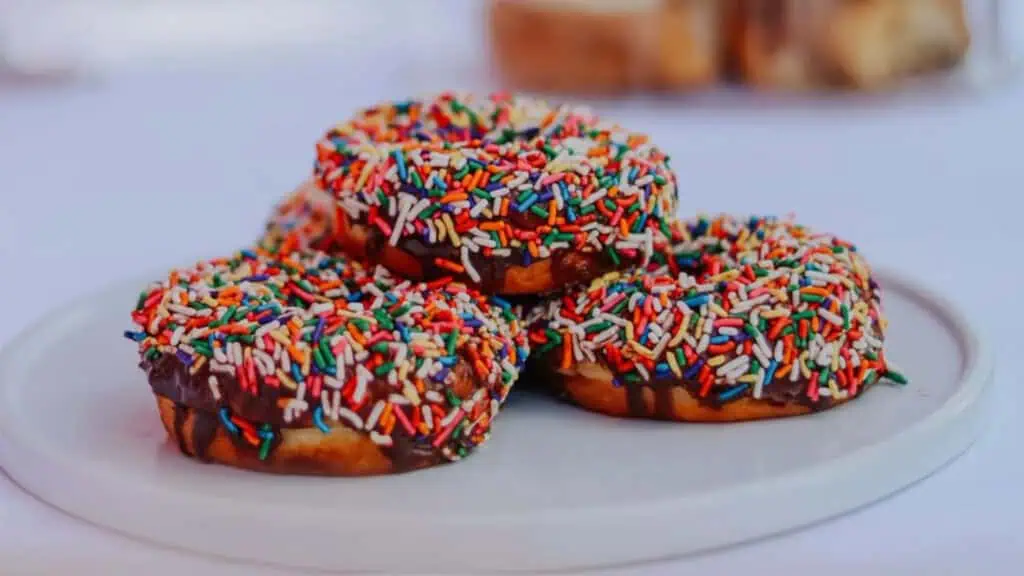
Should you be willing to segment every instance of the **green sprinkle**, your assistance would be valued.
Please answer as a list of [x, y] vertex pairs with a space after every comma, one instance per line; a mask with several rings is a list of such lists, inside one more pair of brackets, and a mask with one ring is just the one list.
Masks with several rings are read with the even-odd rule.
[[905, 375], [897, 371], [886, 368], [885, 377], [890, 380], [896, 383], [901, 385], [905, 385], [909, 382]]

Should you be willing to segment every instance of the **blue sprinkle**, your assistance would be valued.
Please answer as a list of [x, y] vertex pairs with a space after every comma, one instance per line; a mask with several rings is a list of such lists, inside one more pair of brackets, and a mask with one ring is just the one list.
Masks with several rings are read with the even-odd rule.
[[240, 251], [240, 252], [243, 257], [251, 259], [255, 259], [257, 257], [255, 253], [255, 252], [250, 249], [244, 249]]
[[519, 212], [526, 212], [532, 205], [538, 201], [538, 196], [532, 192], [524, 202], [520, 204], [517, 210]]
[[322, 406], [318, 405], [315, 409], [313, 413], [313, 421], [316, 427], [326, 434], [330, 432], [329, 428], [326, 425], [323, 420], [323, 413]]
[[744, 392], [749, 386], [749, 385], [745, 383], [736, 386], [725, 391], [721, 393], [718, 397], [718, 401], [727, 401], [734, 398]]
[[237, 435], [239, 431], [238, 427], [230, 420], [229, 413], [227, 408], [221, 408], [219, 411], [219, 415], [222, 425], [227, 429], [229, 433]]
[[435, 186], [436, 187], [440, 188], [442, 190], [447, 190], [447, 185], [435, 174], [434, 176], [433, 174], [433, 179]]
[[684, 300], [684, 303], [691, 308], [698, 307], [707, 303], [710, 299], [710, 295], [703, 294]]
[[723, 344], [729, 341], [731, 337], [724, 335], [720, 335], [718, 336], [712, 337], [708, 340], [710, 344]]
[[298, 384], [304, 381], [304, 378], [300, 371], [299, 366], [297, 362], [293, 362], [290, 367], [290, 371], [293, 378]]
[[178, 359], [186, 366], [191, 366], [193, 362], [192, 358], [187, 354], [181, 350], [176, 350], [175, 354]]
[[492, 302], [504, 310], [507, 310], [511, 308], [511, 304], [506, 300], [500, 297], [496, 296], [492, 296], [491, 299]]
[[402, 338], [403, 342], [409, 342], [411, 337], [409, 333], [408, 329], [404, 324], [400, 323], [396, 323], [397, 328]]
[[141, 341], [145, 338], [145, 334], [142, 332], [124, 331], [124, 337], [131, 340], [137, 342]]
[[771, 381], [777, 368], [778, 364], [776, 360], [772, 359], [767, 369], [766, 368], [763, 384], [765, 384]]
[[577, 218], [576, 214], [572, 207], [566, 204], [566, 214], [567, 220], [571, 223], [575, 222]]
[[641, 216], [638, 218], [637, 223], [634, 227], [634, 231], [638, 231], [643, 229], [648, 217], [647, 213], [641, 213]]
[[402, 181], [406, 180], [408, 175], [403, 155], [398, 151], [394, 151], [393, 156], [395, 159], [399, 175]]
[[443, 382], [448, 373], [449, 372], [447, 368], [443, 368], [436, 373], [432, 378], [436, 382]]
[[450, 367], [454, 366], [457, 362], [457, 358], [454, 356], [443, 356], [438, 358], [438, 360], [443, 366]]
[[666, 363], [663, 362], [656, 365], [656, 374], [661, 375], [667, 375], [671, 371], [670, 366]]
[[325, 324], [324, 318], [322, 316], [318, 318], [318, 322], [316, 327], [313, 332], [312, 337], [313, 341], [315, 342], [319, 341], [322, 335]]
[[695, 377], [699, 372], [704, 363], [704, 359], [702, 357], [694, 364], [688, 368], [684, 374], [684, 378], [691, 379]]

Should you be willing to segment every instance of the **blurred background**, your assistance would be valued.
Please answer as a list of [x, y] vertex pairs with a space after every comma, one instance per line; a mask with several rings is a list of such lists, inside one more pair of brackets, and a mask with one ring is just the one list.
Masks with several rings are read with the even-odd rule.
[[699, 94], [722, 85], [801, 92], [840, 89], [860, 91], [899, 87], [927, 78], [929, 89], [944, 90], [988, 82], [1004, 73], [1024, 50], [1024, 5], [1003, 0], [356, 0], [0, 0], [0, 51], [7, 68], [48, 77], [58, 69], [100, 75], [147, 68], [239, 66], [313, 51], [337, 55], [339, 69], [347, 58], [367, 59], [417, 91], [457, 85], [469, 88], [498, 86], [557, 93], [619, 95], [642, 92]]

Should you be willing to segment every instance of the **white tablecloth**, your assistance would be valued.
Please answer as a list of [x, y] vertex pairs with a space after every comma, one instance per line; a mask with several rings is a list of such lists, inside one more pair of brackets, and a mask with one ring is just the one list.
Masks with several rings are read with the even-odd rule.
[[[810, 112], [775, 106], [761, 110], [712, 111], [676, 106], [607, 105], [608, 113], [650, 134], [673, 153], [688, 211], [796, 212], [803, 221], [853, 238], [875, 263], [897, 267], [957, 301], [988, 335], [1001, 358], [989, 430], [967, 455], [922, 483], [875, 506], [804, 531], [698, 558], [615, 571], [608, 574], [826, 573], [831, 574], [1018, 573], [1024, 557], [1024, 533], [1019, 526], [1024, 506], [1017, 489], [1024, 481], [1019, 455], [1021, 383], [1013, 364], [1022, 344], [1017, 290], [1021, 280], [1021, 135], [1024, 130], [1024, 88], [1017, 87], [983, 97], [943, 103], [814, 107]], [[0, 342], [8, 342], [52, 306], [144, 270], [227, 251], [254, 238], [272, 202], [308, 174], [314, 141], [322, 129], [360, 105], [410, 87], [371, 64], [355, 69], [336, 55], [211, 72], [133, 73], [60, 91], [0, 93]], [[0, 573], [104, 573], [283, 574], [287, 572], [242, 567], [155, 548], [90, 527], [39, 503], [0, 477]]]

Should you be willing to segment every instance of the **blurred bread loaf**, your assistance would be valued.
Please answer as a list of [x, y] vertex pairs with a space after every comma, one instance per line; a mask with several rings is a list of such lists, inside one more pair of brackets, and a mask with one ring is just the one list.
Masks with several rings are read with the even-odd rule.
[[491, 0], [489, 21], [493, 58], [504, 81], [518, 89], [547, 91], [612, 93], [628, 90], [678, 89], [713, 84], [718, 80], [723, 61], [721, 15], [725, 2], [721, 0]]
[[951, 68], [960, 63], [968, 49], [970, 38], [963, 0], [740, 0], [734, 7], [732, 35], [733, 60], [741, 81], [755, 86], [794, 89], [832, 86], [868, 90], [888, 86], [899, 80], [918, 74]]

